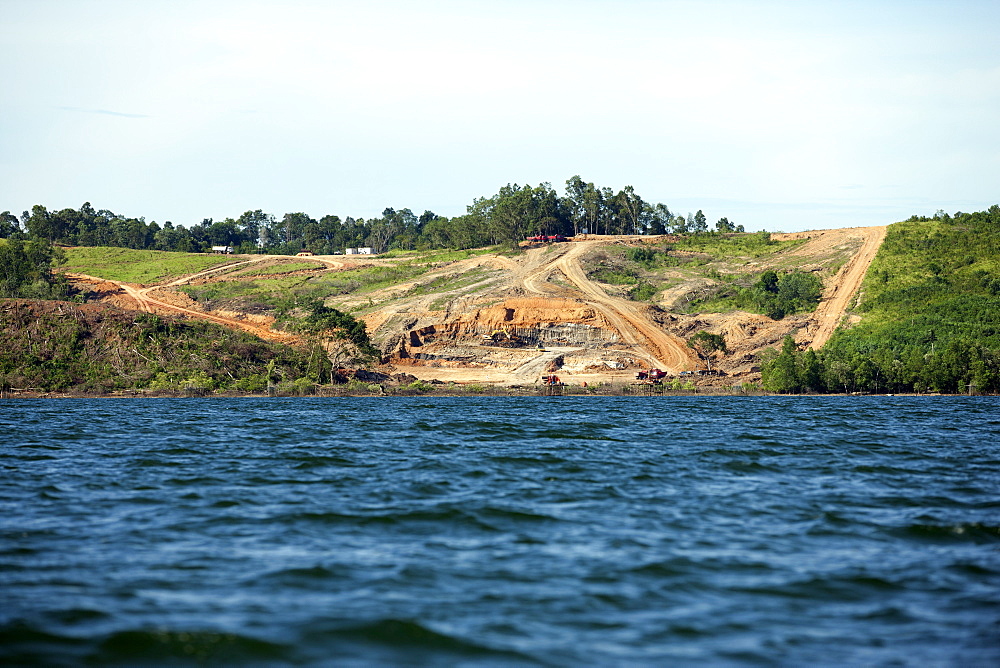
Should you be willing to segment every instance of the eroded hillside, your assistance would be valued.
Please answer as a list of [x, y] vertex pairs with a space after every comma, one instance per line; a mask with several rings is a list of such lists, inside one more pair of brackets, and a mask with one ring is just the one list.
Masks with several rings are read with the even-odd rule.
[[[561, 243], [527, 245], [519, 254], [470, 253], [378, 258], [351, 256], [239, 256], [221, 258], [215, 267], [146, 285], [79, 275], [94, 295], [137, 310], [180, 313], [250, 331], [265, 338], [295, 342], [281, 323], [295, 316], [296, 305], [306, 298], [322, 298], [329, 305], [363, 318], [390, 367], [423, 379], [529, 384], [552, 371], [571, 384], [633, 379], [638, 369], [659, 368], [673, 374], [706, 368], [685, 342], [699, 330], [724, 336], [729, 352], [711, 363], [726, 375], [701, 378], [698, 382], [733, 383], [757, 380], [757, 355], [791, 333], [801, 344], [821, 345], [848, 311], [864, 273], [884, 235], [884, 227], [842, 229], [773, 236], [755, 245], [720, 240], [702, 246], [671, 237], [593, 237]], [[767, 270], [811, 272], [822, 280], [823, 299], [815, 313], [784, 316], [778, 319], [734, 308], [725, 300]]]

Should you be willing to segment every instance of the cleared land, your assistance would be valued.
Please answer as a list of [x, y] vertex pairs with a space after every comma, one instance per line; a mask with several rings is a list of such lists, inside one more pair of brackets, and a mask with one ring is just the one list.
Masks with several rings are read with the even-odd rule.
[[[428, 380], [528, 385], [550, 372], [573, 384], [632, 380], [637, 370], [654, 367], [676, 374], [705, 367], [684, 342], [700, 329], [725, 336], [730, 353], [712, 365], [727, 376], [699, 379], [703, 383], [729, 384], [757, 380], [756, 355], [791, 333], [802, 345], [821, 346], [848, 314], [853, 298], [885, 234], [885, 227], [828, 230], [774, 236], [774, 241], [753, 251], [672, 250], [672, 240], [664, 237], [599, 237], [548, 245], [526, 245], [522, 253], [511, 255], [477, 252], [409, 254], [388, 258], [348, 256], [238, 256], [220, 257], [165, 254], [145, 260], [162, 265], [146, 269], [137, 257], [125, 272], [91, 248], [70, 251], [70, 274], [96, 298], [146, 312], [177, 313], [248, 331], [270, 340], [295, 343], [298, 338], [280, 328], [279, 312], [294, 314], [297, 301], [315, 297], [365, 320], [373, 341], [386, 353], [386, 369]], [[824, 297], [815, 313], [789, 316], [779, 320], [744, 311], [686, 312], [682, 306], [768, 269], [816, 271], [824, 283]], [[650, 301], [631, 300], [623, 287], [596, 280], [621, 269], [656, 287]], [[628, 251], [653, 248], [673, 264], [643, 269], [629, 264]]]

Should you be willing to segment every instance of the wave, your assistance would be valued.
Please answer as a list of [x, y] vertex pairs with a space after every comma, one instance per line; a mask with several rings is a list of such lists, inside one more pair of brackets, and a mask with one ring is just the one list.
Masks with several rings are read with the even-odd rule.
[[374, 665], [453, 665], [456, 661], [473, 660], [477, 666], [504, 665], [538, 665], [528, 655], [511, 650], [492, 647], [483, 642], [470, 640], [459, 635], [438, 631], [419, 621], [395, 618], [382, 618], [350, 626], [314, 627], [304, 632], [301, 644], [311, 647], [327, 647], [328, 659], [339, 655], [372, 656]]
[[894, 536], [923, 542], [989, 544], [1000, 543], [1000, 526], [974, 522], [970, 523], [942, 524], [915, 523], [893, 529], [888, 532]]
[[88, 662], [100, 664], [125, 664], [133, 662], [171, 663], [169, 659], [212, 665], [257, 662], [293, 662], [295, 648], [244, 635], [218, 631], [198, 630], [156, 630], [138, 629], [119, 631], [111, 634], [100, 641], [95, 651], [88, 658]]

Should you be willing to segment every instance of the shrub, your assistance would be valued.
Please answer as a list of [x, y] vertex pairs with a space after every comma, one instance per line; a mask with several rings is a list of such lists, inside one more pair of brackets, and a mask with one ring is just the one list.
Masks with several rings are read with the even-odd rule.
[[424, 393], [433, 390], [434, 386], [426, 381], [416, 380], [405, 386], [403, 389], [420, 393]]
[[646, 282], [641, 282], [633, 288], [629, 290], [629, 296], [632, 300], [639, 301], [649, 301], [655, 296], [658, 290], [654, 285]]

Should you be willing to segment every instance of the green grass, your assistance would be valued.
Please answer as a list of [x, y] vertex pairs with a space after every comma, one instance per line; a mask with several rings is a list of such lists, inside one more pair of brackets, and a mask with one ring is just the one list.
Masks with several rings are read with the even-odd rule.
[[235, 260], [216, 255], [128, 249], [112, 247], [81, 247], [65, 249], [66, 262], [62, 268], [69, 272], [86, 274], [106, 279], [132, 283], [153, 284], [163, 282], [186, 275], [203, 271], [209, 268], [233, 263]]
[[420, 263], [433, 263], [452, 262], [496, 252], [497, 247], [486, 247], [485, 248], [458, 250], [443, 250], [427, 251], [394, 249], [379, 255], [380, 258], [403, 258]]
[[362, 294], [410, 280], [426, 272], [428, 268], [411, 262], [362, 267], [357, 269], [302, 276], [279, 276], [249, 281], [221, 281], [199, 285], [184, 286], [180, 289], [197, 301], [202, 302], [248, 298], [258, 303], [278, 309], [288, 309], [301, 300], [316, 298], [324, 299], [331, 296]]
[[818, 391], [924, 392], [968, 393], [970, 385], [978, 392], [1000, 392], [1000, 205], [983, 212], [909, 220], [891, 225], [862, 285], [857, 311], [863, 315], [860, 324], [836, 331], [817, 360], [810, 360], [809, 374], [804, 374], [805, 360], [792, 346], [763, 365], [765, 383], [782, 391], [798, 391], [804, 386]]
[[659, 291], [658, 287], [646, 282], [640, 282], [628, 292], [630, 299], [637, 301], [651, 301], [653, 298]]
[[612, 285], [635, 285], [638, 281], [637, 276], [632, 271], [606, 268], [602, 268], [590, 274], [590, 278], [599, 282]]
[[125, 311], [113, 308], [94, 313], [64, 306], [50, 310], [40, 310], [15, 303], [0, 312], [0, 335], [8, 345], [0, 349], [0, 382], [19, 387], [35, 387], [45, 390], [69, 390], [103, 392], [125, 389], [180, 390], [189, 387], [201, 390], [222, 389], [260, 390], [266, 387], [269, 374], [289, 380], [308, 375], [313, 362], [307, 351], [262, 341], [246, 333], [234, 331], [211, 323]]
[[457, 290], [480, 282], [498, 273], [500, 270], [484, 270], [480, 266], [460, 274], [440, 276], [414, 287], [407, 295], [415, 295], [432, 294]]
[[683, 250], [709, 254], [717, 258], [745, 258], [754, 259], [776, 254], [806, 243], [806, 239], [779, 241], [771, 239], [769, 233], [748, 233], [729, 237], [715, 234], [691, 235], [683, 237], [680, 241], [669, 243], [668, 246], [677, 250]]
[[241, 277], [250, 276], [263, 276], [289, 273], [297, 271], [321, 269], [325, 267], [323, 263], [303, 261], [290, 261], [277, 264], [259, 267], [253, 267], [233, 273], [232, 275]]

